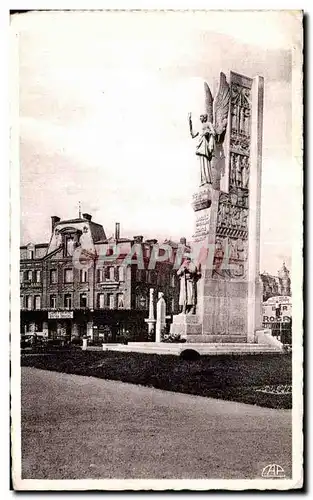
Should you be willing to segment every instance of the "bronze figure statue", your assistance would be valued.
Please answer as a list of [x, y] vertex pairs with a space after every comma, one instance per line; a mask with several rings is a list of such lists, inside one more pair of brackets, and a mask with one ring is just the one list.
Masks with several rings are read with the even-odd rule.
[[213, 183], [212, 166], [213, 158], [219, 159], [224, 158], [223, 143], [227, 126], [230, 100], [230, 88], [227, 82], [225, 74], [221, 72], [220, 77], [220, 82], [218, 92], [214, 100], [208, 84], [204, 82], [205, 96], [205, 113], [200, 116], [200, 120], [202, 124], [202, 128], [201, 132], [194, 132], [193, 127], [191, 113], [188, 114], [190, 134], [192, 138], [198, 138], [198, 142], [196, 148], [196, 154], [199, 158], [200, 162], [200, 186]]

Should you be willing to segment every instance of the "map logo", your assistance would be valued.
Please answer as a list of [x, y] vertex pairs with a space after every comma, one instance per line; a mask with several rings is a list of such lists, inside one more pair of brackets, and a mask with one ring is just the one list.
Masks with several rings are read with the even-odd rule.
[[263, 478], [271, 479], [276, 478], [285, 478], [285, 474], [284, 470], [280, 465], [274, 464], [269, 464], [271, 465], [267, 465], [262, 471], [262, 474], [261, 474]]

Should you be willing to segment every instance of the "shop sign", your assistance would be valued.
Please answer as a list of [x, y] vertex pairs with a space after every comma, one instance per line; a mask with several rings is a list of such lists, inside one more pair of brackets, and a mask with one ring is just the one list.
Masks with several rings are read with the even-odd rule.
[[291, 297], [289, 296], [277, 296], [275, 297], [271, 297], [267, 300], [265, 304], [269, 304], [268, 305], [272, 304], [276, 304], [277, 302], [280, 304], [291, 304]]
[[73, 311], [49, 311], [48, 314], [48, 319], [64, 319], [73, 318]]

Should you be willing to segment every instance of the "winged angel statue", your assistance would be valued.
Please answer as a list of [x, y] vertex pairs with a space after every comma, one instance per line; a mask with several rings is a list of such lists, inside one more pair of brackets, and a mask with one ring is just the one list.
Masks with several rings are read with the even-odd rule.
[[192, 123], [191, 113], [188, 114], [190, 133], [192, 138], [198, 138], [198, 142], [196, 148], [196, 154], [200, 160], [200, 186], [213, 183], [212, 168], [212, 159], [216, 158], [217, 161], [224, 158], [223, 143], [227, 126], [230, 98], [230, 88], [224, 73], [220, 73], [220, 82], [218, 92], [214, 100], [208, 84], [204, 82], [205, 96], [205, 113], [199, 116], [202, 124], [202, 131], [194, 133]]

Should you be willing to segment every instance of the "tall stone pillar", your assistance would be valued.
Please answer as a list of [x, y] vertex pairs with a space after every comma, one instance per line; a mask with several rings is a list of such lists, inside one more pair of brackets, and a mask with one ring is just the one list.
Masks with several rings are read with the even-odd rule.
[[156, 327], [156, 336], [155, 341], [157, 342], [161, 342], [162, 331], [165, 329], [166, 325], [166, 305], [163, 292], [159, 292], [157, 306]]
[[154, 329], [156, 321], [154, 317], [154, 289], [150, 287], [149, 296], [149, 316], [145, 321], [148, 325], [148, 333], [149, 341], [154, 333]]
[[248, 316], [247, 320], [248, 342], [255, 342], [255, 332], [262, 327], [262, 284], [260, 276], [260, 220], [261, 190], [262, 158], [263, 109], [264, 81], [263, 77], [258, 76], [253, 79], [252, 92], [251, 140], [251, 145], [250, 160], [251, 164], [249, 184], [249, 213], [248, 246], [249, 250], [248, 267]]

